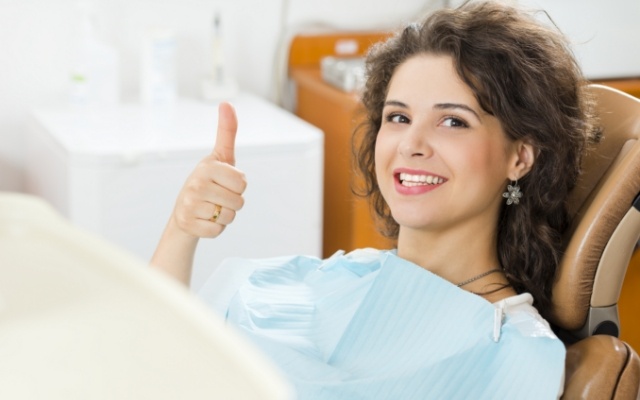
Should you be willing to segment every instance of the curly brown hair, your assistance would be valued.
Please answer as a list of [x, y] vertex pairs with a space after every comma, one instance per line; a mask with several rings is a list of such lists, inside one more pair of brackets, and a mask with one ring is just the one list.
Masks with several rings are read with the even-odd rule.
[[374, 211], [381, 220], [383, 233], [396, 240], [399, 228], [379, 190], [375, 172], [375, 144], [382, 120], [382, 111], [390, 80], [397, 67], [411, 57], [424, 53], [452, 56], [459, 77], [471, 88], [483, 110], [494, 116], [500, 121], [507, 136], [513, 140], [523, 139], [537, 150], [536, 160], [530, 172], [518, 182], [524, 194], [518, 206], [502, 206], [497, 226], [499, 259], [509, 282], [518, 293], [530, 292], [540, 313], [546, 316], [551, 300], [551, 290], [562, 249], [562, 236], [569, 223], [565, 205], [567, 195], [574, 186], [580, 171], [580, 159], [593, 130], [592, 100], [586, 89], [587, 84], [564, 36], [554, 26], [545, 26], [527, 12], [501, 3], [484, 1], [467, 3], [455, 9], [440, 9], [418, 24], [410, 24], [390, 39], [373, 47], [367, 57], [367, 82], [362, 96], [366, 117], [354, 136], [355, 158], [363, 183], [355, 193], [369, 197]]

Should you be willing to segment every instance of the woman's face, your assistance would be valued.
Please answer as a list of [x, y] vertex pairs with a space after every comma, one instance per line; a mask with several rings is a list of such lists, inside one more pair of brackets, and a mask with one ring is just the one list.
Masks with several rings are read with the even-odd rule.
[[515, 144], [506, 137], [499, 121], [482, 110], [469, 87], [458, 76], [450, 56], [423, 54], [408, 59], [397, 68], [391, 80], [383, 111], [382, 123], [378, 134], [375, 152], [376, 173], [381, 192], [401, 230], [411, 229], [438, 232], [455, 227], [495, 229], [502, 197], [517, 158]]

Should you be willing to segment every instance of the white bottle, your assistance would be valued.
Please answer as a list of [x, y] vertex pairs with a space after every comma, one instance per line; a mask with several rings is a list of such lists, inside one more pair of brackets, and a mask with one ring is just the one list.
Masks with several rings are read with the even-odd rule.
[[116, 50], [99, 39], [97, 35], [96, 18], [93, 14], [88, 3], [80, 1], [81, 18], [74, 56], [70, 76], [70, 91], [71, 103], [79, 105], [113, 105], [119, 101], [119, 70], [118, 56]]
[[176, 74], [175, 70], [176, 56], [176, 39], [173, 30], [166, 28], [153, 28], [148, 30], [143, 41], [142, 47], [141, 74], [140, 78], [141, 88], [141, 102], [148, 105], [170, 105], [176, 100]]

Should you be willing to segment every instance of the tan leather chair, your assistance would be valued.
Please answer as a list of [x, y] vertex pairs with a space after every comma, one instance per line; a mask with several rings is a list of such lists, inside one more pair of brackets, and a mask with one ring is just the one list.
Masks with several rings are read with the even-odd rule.
[[640, 100], [607, 86], [593, 85], [589, 88], [596, 95], [603, 134], [602, 142], [584, 158], [583, 166], [584, 172], [569, 201], [568, 208], [574, 219], [567, 236], [567, 245], [553, 293], [553, 306], [551, 322], [557, 327], [562, 338], [568, 346], [566, 379], [564, 399], [640, 399], [640, 360], [636, 352], [627, 344], [617, 338], [620, 330], [617, 305], [626, 270], [640, 235]]

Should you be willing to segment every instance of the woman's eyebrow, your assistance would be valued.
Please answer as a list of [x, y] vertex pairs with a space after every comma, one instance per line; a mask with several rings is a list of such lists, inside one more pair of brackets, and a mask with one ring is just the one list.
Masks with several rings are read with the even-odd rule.
[[436, 109], [440, 110], [455, 109], [460, 109], [465, 110], [474, 114], [477, 119], [481, 120], [479, 115], [475, 110], [468, 106], [464, 104], [452, 103], [438, 103], [440, 104], [435, 104], [433, 108]]
[[400, 101], [394, 100], [387, 100], [386, 102], [385, 100], [384, 106], [395, 106], [403, 108], [409, 108], [408, 105]]
[[[469, 106], [465, 104], [457, 103], [438, 103], [433, 106], [434, 109], [442, 110], [453, 109], [461, 109], [467, 111], [471, 113], [479, 120], [481, 120], [479, 115], [474, 109]], [[397, 100], [388, 100], [384, 102], [384, 106], [394, 106], [408, 109], [409, 107], [407, 104]]]

